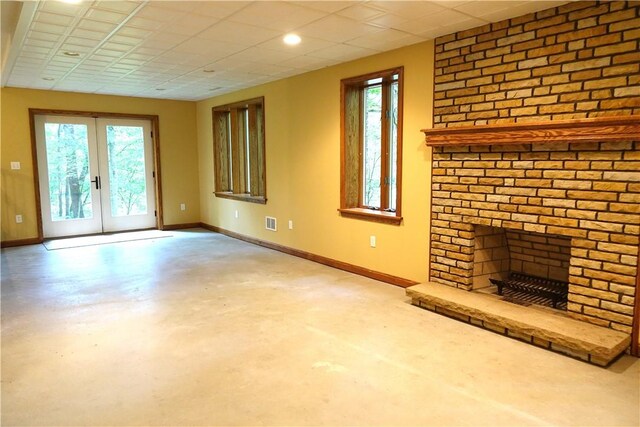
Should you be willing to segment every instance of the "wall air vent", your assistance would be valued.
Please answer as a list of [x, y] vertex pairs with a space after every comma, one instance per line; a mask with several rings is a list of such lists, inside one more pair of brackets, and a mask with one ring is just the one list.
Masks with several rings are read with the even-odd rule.
[[265, 216], [265, 226], [267, 230], [273, 231], [277, 231], [277, 223], [276, 218], [267, 216], [266, 218]]

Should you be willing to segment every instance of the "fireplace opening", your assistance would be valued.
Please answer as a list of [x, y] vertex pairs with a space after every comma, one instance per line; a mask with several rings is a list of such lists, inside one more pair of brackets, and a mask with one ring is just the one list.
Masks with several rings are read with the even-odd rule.
[[476, 225], [475, 230], [475, 237], [472, 290], [500, 294], [505, 300], [525, 305], [536, 304], [566, 310], [571, 246], [571, 239], [562, 236]]

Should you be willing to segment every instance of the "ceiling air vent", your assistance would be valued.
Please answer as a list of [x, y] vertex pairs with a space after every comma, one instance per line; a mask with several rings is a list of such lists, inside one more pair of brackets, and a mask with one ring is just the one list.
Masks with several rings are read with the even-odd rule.
[[265, 226], [267, 230], [276, 231], [277, 231], [277, 223], [276, 218], [267, 216], [266, 218], [265, 216]]

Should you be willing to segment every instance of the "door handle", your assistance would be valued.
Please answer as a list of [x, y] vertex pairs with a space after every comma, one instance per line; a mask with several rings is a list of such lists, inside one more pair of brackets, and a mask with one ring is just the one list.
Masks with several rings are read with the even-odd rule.
[[95, 176], [95, 180], [91, 180], [92, 183], [95, 183], [96, 189], [97, 190], [99, 190], [101, 187], [101, 180], [99, 176]]

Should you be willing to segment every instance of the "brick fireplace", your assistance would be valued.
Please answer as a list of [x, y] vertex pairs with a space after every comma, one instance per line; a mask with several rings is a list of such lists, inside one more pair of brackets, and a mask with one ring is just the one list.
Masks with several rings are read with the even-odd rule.
[[[426, 129], [427, 145], [433, 146], [430, 269], [430, 286], [425, 297], [423, 284], [407, 290], [414, 304], [538, 345], [605, 366], [629, 346], [634, 329], [640, 241], [640, 116], [580, 120]], [[560, 326], [551, 332], [520, 320], [513, 321], [493, 312], [485, 313], [483, 306], [496, 307], [492, 301], [483, 300], [467, 305], [457, 300], [457, 293], [444, 305], [437, 285], [469, 291], [490, 287], [489, 278], [505, 278], [510, 272], [524, 273], [544, 278], [568, 282], [567, 302], [558, 307], [574, 323]], [[608, 349], [597, 349], [600, 331], [608, 331], [613, 343]], [[578, 330], [578, 338], [563, 335], [565, 328]], [[539, 312], [520, 312], [517, 316], [536, 317]], [[557, 343], [572, 342], [568, 347]]]
[[[608, 364], [617, 352], [630, 347], [637, 355], [639, 349], [640, 305], [635, 296], [639, 285], [640, 183], [640, 3], [617, 1], [608, 2], [580, 1], [437, 38], [435, 44], [433, 129], [424, 129], [428, 145], [433, 147], [431, 193], [430, 284], [445, 286], [420, 289], [432, 294], [424, 298], [415, 289], [408, 292], [415, 304], [533, 343], [600, 364]], [[568, 296], [563, 316], [577, 323], [558, 326], [552, 333], [540, 332], [525, 321], [510, 321], [466, 303], [474, 299], [468, 295], [442, 306], [447, 297], [458, 298], [451, 288], [467, 291], [487, 288], [489, 279], [503, 277], [510, 272], [519, 272], [568, 282]], [[573, 329], [582, 337], [597, 334], [598, 329], [618, 334], [615, 345], [600, 353], [594, 340], [586, 344], [579, 338], [572, 350], [552, 340], [567, 343], [562, 328]], [[589, 333], [581, 325], [593, 326]]]
[[[555, 252], [561, 253], [561, 246], [570, 240], [570, 255], [568, 262], [569, 295], [567, 310], [573, 317], [628, 333], [632, 327], [640, 229], [640, 145], [636, 142], [561, 143], [498, 145], [459, 145], [435, 147], [433, 157], [431, 251], [430, 267], [431, 281], [469, 290], [474, 287], [474, 251], [478, 226], [503, 229], [513, 236], [510, 240], [544, 238], [550, 241], [557, 240], [558, 247]], [[535, 252], [532, 245], [528, 255], [522, 252], [519, 260], [511, 260], [511, 271], [526, 271], [549, 277], [562, 275], [562, 265], [549, 265], [549, 261], [560, 257], [552, 257], [542, 251]]]

